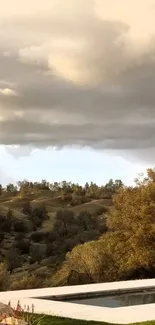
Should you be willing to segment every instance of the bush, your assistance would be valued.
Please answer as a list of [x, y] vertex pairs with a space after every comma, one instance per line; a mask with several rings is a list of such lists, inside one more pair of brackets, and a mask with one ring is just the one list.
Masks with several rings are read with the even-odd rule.
[[25, 235], [25, 233], [19, 232], [15, 234], [15, 241], [19, 241], [23, 239]]
[[41, 242], [42, 241], [47, 237], [48, 233], [43, 231], [35, 231], [37, 232], [33, 232], [31, 235], [31, 240], [35, 242]]
[[0, 232], [0, 241], [1, 243], [4, 239], [4, 237], [5, 237], [3, 232]]
[[10, 278], [10, 274], [7, 270], [7, 268], [5, 264], [4, 263], [0, 263], [0, 291], [3, 291], [8, 290], [9, 286]]
[[59, 233], [56, 231], [52, 231], [48, 233], [47, 238], [47, 242], [50, 242], [51, 243], [60, 239]]
[[100, 215], [104, 214], [108, 212], [108, 207], [106, 206], [100, 206], [97, 210], [96, 214], [99, 215]]
[[16, 248], [18, 248], [20, 250], [21, 254], [29, 254], [30, 248], [30, 241], [27, 239], [23, 239], [25, 238], [21, 239], [20, 240], [16, 242]]
[[13, 222], [13, 230], [16, 232], [21, 232], [19, 233], [23, 232], [24, 233], [28, 231], [28, 227], [26, 222], [23, 220], [15, 218]]
[[22, 213], [26, 215], [31, 216], [32, 212], [32, 207], [29, 201], [27, 202], [23, 205], [22, 212]]
[[16, 268], [20, 267], [21, 266], [21, 262], [20, 253], [17, 249], [13, 248], [11, 249], [8, 251], [7, 250], [6, 257], [7, 268], [12, 274], [12, 271]]
[[13, 215], [12, 210], [10, 210], [8, 211], [6, 216], [2, 215], [0, 215], [0, 229], [2, 232], [6, 232], [8, 233], [12, 230], [13, 218], [12, 219]]
[[54, 255], [54, 253], [53, 244], [51, 243], [47, 243], [46, 250], [46, 256], [48, 257], [52, 257], [50, 256]]
[[30, 248], [30, 263], [32, 264], [36, 262], [40, 262], [41, 260], [45, 258], [46, 254], [45, 255], [46, 251], [46, 245], [42, 244], [32, 244]]
[[32, 212], [31, 217], [30, 217], [33, 224], [34, 229], [39, 228], [37, 227], [41, 227], [41, 226], [45, 220], [49, 219], [48, 213], [46, 207], [44, 205], [40, 205], [42, 206], [35, 207]]
[[13, 280], [10, 287], [11, 290], [15, 290], [32, 289], [39, 288], [39, 287], [41, 288], [42, 287], [42, 283], [43, 281], [38, 276], [34, 275], [26, 275], [24, 276], [20, 279]]

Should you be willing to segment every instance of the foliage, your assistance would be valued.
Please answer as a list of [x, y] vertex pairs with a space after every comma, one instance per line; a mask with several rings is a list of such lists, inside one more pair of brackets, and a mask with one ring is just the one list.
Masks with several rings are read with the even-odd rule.
[[4, 189], [0, 183], [0, 193], [6, 192], [9, 193], [16, 193], [21, 199], [22, 197], [26, 198], [30, 195], [42, 191], [51, 192], [52, 196], [60, 195], [63, 200], [70, 199], [80, 204], [88, 201], [88, 198], [95, 199], [101, 198], [107, 196], [108, 194], [116, 192], [119, 188], [123, 186], [122, 180], [109, 180], [109, 182], [103, 186], [99, 186], [93, 182], [87, 183], [83, 186], [73, 183], [64, 181], [60, 182], [55, 182], [51, 184], [45, 180], [43, 180], [40, 182], [30, 182], [26, 180], [22, 181], [19, 181], [17, 185], [9, 184]]
[[15, 184], [9, 183], [6, 187], [6, 192], [15, 193], [16, 195], [17, 191], [18, 193], [17, 186], [13, 185]]
[[13, 248], [12, 248], [8, 250], [5, 257], [6, 258], [7, 268], [12, 274], [12, 271], [16, 268], [20, 267], [22, 263], [22, 262], [19, 251], [17, 249]]
[[41, 206], [38, 206], [32, 209], [32, 211], [30, 217], [31, 222], [32, 220], [34, 230], [38, 229], [37, 228], [42, 226], [43, 222], [49, 218], [47, 210], [45, 206], [43, 205], [39, 205]]
[[11, 282], [10, 289], [11, 290], [18, 290], [29, 289], [33, 289], [42, 287], [42, 279], [41, 279], [37, 276], [33, 274], [31, 275], [26, 275], [21, 278], [17, 280], [15, 279]]
[[[105, 322], [88, 321], [84, 320], [71, 319], [59, 317], [46, 315], [47, 316], [44, 316], [42, 320], [40, 325], [111, 325]], [[141, 323], [137, 323], [137, 325], [155, 325], [155, 321], [146, 321], [148, 322]], [[132, 324], [127, 324], [130, 325]], [[38, 317], [40, 317], [39, 315]]]
[[32, 233], [31, 236], [31, 240], [35, 242], [41, 242], [45, 240], [49, 234], [49, 232], [41, 231], [36, 231]]
[[3, 232], [8, 232], [8, 233], [12, 230], [13, 220], [13, 213], [11, 209], [9, 209], [6, 214], [7, 215], [5, 215], [0, 212], [0, 230]]
[[80, 212], [77, 216], [73, 211], [63, 210], [59, 210], [56, 214], [55, 221], [53, 225], [53, 230], [48, 233], [47, 242], [47, 248], [46, 252], [47, 256], [57, 256], [57, 260], [63, 260], [63, 258], [67, 252], [72, 250], [73, 247], [81, 243], [96, 239], [102, 234], [104, 230], [102, 226], [102, 220], [97, 216], [93, 216], [86, 211]]
[[30, 242], [29, 240], [24, 238], [25, 237], [20, 238], [16, 237], [15, 247], [22, 253], [20, 254], [26, 255], [24, 254], [29, 254], [30, 250]]
[[138, 278], [151, 277], [155, 277], [155, 193], [155, 171], [148, 170], [147, 178], [142, 180], [138, 179], [135, 187], [121, 187], [114, 197], [112, 206], [107, 215], [107, 222], [108, 232], [103, 235], [98, 241], [83, 244], [74, 248], [71, 252], [66, 255], [66, 259], [63, 265], [61, 274], [66, 272], [66, 284], [67, 282], [67, 277], [73, 270], [78, 273], [83, 273], [89, 280], [93, 282], [121, 280]]
[[41, 260], [45, 258], [46, 254], [45, 256], [46, 250], [46, 245], [42, 244], [37, 244], [33, 243], [32, 245], [31, 243], [30, 252], [30, 257], [31, 255], [30, 263], [40, 262]]
[[15, 218], [13, 220], [13, 228], [14, 232], [26, 233], [28, 231], [28, 227], [26, 221], [21, 219]]
[[[104, 186], [98, 186], [93, 183], [87, 183], [83, 186], [66, 182], [50, 184], [45, 181], [38, 183], [34, 183], [25, 181], [18, 184], [18, 194], [22, 193], [20, 200], [15, 199], [9, 204], [17, 209], [15, 210], [10, 208], [0, 209], [0, 231], [2, 235], [1, 240], [1, 261], [7, 261], [8, 271], [12, 272], [21, 265], [21, 260], [20, 255], [25, 258], [27, 267], [36, 266], [48, 257], [51, 259], [50, 270], [50, 275], [49, 279], [42, 280], [41, 286], [44, 286], [47, 282], [51, 285], [60, 285], [111, 281], [155, 277], [155, 170], [148, 168], [146, 177], [140, 176], [136, 181], [135, 186], [124, 186], [120, 180], [115, 181], [111, 180]], [[28, 222], [33, 227], [30, 231], [25, 226]], [[7, 253], [4, 245], [11, 245], [12, 242], [13, 249], [7, 247]], [[1, 200], [8, 188], [2, 190]], [[24, 279], [20, 287], [26, 285], [26, 279]], [[36, 204], [35, 201], [39, 194], [40, 199]], [[16, 210], [22, 214], [17, 217]], [[50, 200], [55, 203], [50, 204]], [[90, 211], [86, 208], [90, 206]], [[51, 220], [51, 215], [55, 216]], [[8, 238], [12, 238], [10, 243]], [[49, 213], [49, 205], [51, 209]]]
[[0, 263], [0, 291], [4, 291], [8, 289], [9, 287], [9, 273], [8, 271], [5, 263]]
[[4, 232], [0, 232], [0, 243], [4, 240], [4, 236], [5, 238]]
[[28, 325], [41, 325], [43, 324], [43, 320], [45, 316], [43, 315], [41, 316], [33, 314], [35, 313], [24, 312], [22, 313], [20, 313], [20, 318], [25, 321]]
[[[32, 306], [24, 306], [24, 308], [20, 305], [20, 301], [18, 301], [17, 306], [16, 308], [12, 308], [14, 309], [15, 315], [19, 320], [22, 320], [29, 325], [76, 325], [100, 325], [104, 324], [105, 325], [110, 325], [107, 323], [81, 320], [64, 318], [55, 316], [47, 315], [43, 314], [43, 315], [36, 314], [35, 311], [35, 307], [32, 303]], [[152, 323], [152, 325], [154, 325], [153, 322], [147, 322], [146, 321], [146, 325], [150, 325]], [[11, 302], [9, 302], [9, 305], [11, 305]], [[12, 324], [14, 323], [12, 318]]]

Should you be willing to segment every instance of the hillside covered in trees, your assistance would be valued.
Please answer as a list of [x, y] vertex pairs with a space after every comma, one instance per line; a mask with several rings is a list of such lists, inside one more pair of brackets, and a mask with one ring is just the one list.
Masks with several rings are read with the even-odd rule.
[[155, 277], [155, 170], [148, 169], [146, 178], [142, 177], [137, 179], [134, 187], [127, 187], [119, 180], [111, 180], [101, 187], [93, 183], [83, 186], [65, 182], [51, 184], [44, 180], [40, 183], [34, 183], [26, 181], [18, 182], [17, 187], [10, 183], [4, 189], [0, 184], [0, 290], [12, 290], [41, 287], [78, 284], [100, 282]]

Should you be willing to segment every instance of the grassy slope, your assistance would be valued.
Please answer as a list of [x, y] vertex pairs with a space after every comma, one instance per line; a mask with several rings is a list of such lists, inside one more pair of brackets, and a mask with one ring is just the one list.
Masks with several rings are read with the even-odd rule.
[[[109, 324], [104, 322], [100, 322], [88, 321], [78, 320], [63, 318], [48, 316], [46, 316], [43, 320], [43, 325], [111, 325]], [[155, 325], [155, 321], [147, 321], [149, 322], [137, 323], [134, 325], [140, 325], [138, 324], [145, 325]]]
[[58, 210], [62, 208], [66, 208], [75, 212], [76, 213], [78, 213], [84, 210], [93, 213], [97, 212], [99, 208], [104, 207], [108, 207], [112, 204], [110, 199], [103, 199], [93, 200], [90, 202], [81, 204], [74, 206], [69, 206], [68, 203], [63, 202], [59, 196], [54, 198], [52, 196], [50, 191], [41, 191], [37, 193], [39, 194], [32, 194], [31, 196], [20, 199], [16, 197], [14, 197], [10, 195], [4, 195], [0, 196], [0, 211], [6, 213], [8, 209], [12, 209], [15, 216], [19, 218], [26, 218], [26, 216], [22, 213], [21, 212], [21, 208], [26, 201], [29, 199], [33, 207], [39, 204], [44, 204], [47, 208], [50, 219], [43, 224], [43, 228], [44, 230], [52, 228], [52, 225], [54, 220], [55, 214]]
[[[75, 206], [70, 206], [69, 203], [71, 202], [64, 202], [60, 196], [53, 197], [51, 191], [47, 191], [38, 191], [38, 193], [31, 194], [31, 195], [20, 198], [19, 196], [14, 196], [10, 193], [5, 193], [0, 196], [0, 212], [5, 215], [9, 209], [12, 209], [13, 215], [20, 219], [28, 220], [28, 217], [21, 212], [24, 204], [28, 201], [30, 201], [31, 205], [35, 207], [39, 204], [45, 204], [48, 211], [49, 219], [44, 222], [42, 226], [39, 230], [48, 231], [52, 230], [56, 212], [62, 208], [66, 208], [73, 211], [78, 214], [80, 212], [84, 210], [93, 213], [97, 212], [101, 208], [107, 206], [107, 207], [111, 204], [111, 200], [105, 199], [92, 200], [91, 202], [77, 205]], [[16, 269], [15, 274], [12, 274], [12, 278], [18, 279], [27, 274], [33, 266], [35, 271], [41, 267], [37, 263], [30, 265], [25, 262], [23, 267], [19, 267], [18, 273]], [[14, 241], [14, 235], [5, 234], [5, 238], [3, 242], [3, 246], [1, 249], [0, 256], [4, 256], [7, 252], [12, 246]], [[25, 234], [25, 238], [29, 238], [32, 233], [27, 233], [29, 234]], [[48, 265], [47, 266], [48, 269]]]
[[98, 322], [88, 321], [78, 320], [63, 318], [48, 316], [46, 316], [43, 322], [43, 325], [105, 325], [107, 324], [102, 322]]

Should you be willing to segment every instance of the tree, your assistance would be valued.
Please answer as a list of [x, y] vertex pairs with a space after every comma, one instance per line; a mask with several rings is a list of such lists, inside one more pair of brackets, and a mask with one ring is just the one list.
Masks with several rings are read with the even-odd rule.
[[36, 231], [32, 233], [31, 236], [31, 240], [37, 243], [44, 241], [48, 237], [49, 233], [44, 231]]
[[17, 183], [19, 188], [19, 193], [21, 197], [25, 196], [31, 193], [34, 187], [33, 183], [26, 180], [22, 181], [20, 181]]
[[17, 193], [17, 186], [15, 186], [15, 185], [11, 183], [6, 186], [6, 191], [12, 193]]
[[114, 185], [116, 190], [124, 186], [123, 182], [120, 180], [115, 180]]
[[8, 233], [12, 230], [13, 220], [13, 212], [10, 208], [7, 212], [7, 214], [5, 215], [0, 214], [0, 229], [2, 232], [6, 232]]
[[79, 226], [81, 231], [85, 231], [93, 229], [97, 229], [98, 228], [98, 224], [99, 220], [96, 216], [92, 216], [89, 212], [85, 211], [81, 211], [78, 215], [76, 219], [77, 221], [78, 226]]
[[122, 187], [123, 187], [123, 182], [121, 180], [117, 180], [113, 181], [113, 179], [110, 179], [108, 183], [105, 185], [105, 189], [109, 190], [110, 191], [115, 192]]
[[50, 189], [49, 186], [49, 182], [48, 182], [44, 179], [43, 181], [42, 179], [41, 185], [41, 189], [45, 190], [49, 190]]
[[8, 290], [10, 279], [9, 277], [10, 275], [5, 264], [6, 263], [0, 263], [0, 290], [3, 291]]
[[[120, 274], [128, 274], [136, 272], [141, 269], [150, 270], [150, 273], [155, 272], [155, 201], [155, 171], [149, 169], [147, 172], [147, 178], [143, 179], [137, 180], [136, 187], [125, 187], [120, 189], [118, 193], [114, 198], [113, 205], [108, 214], [107, 223], [109, 229], [113, 235], [112, 241], [113, 245], [113, 252], [116, 260], [120, 260], [118, 266]], [[120, 250], [121, 252], [121, 259], [119, 256]]]
[[[103, 248], [103, 243], [100, 241], [91, 241], [93, 242], [86, 243], [82, 245], [79, 245], [73, 248], [72, 252], [67, 253], [65, 261], [61, 269], [56, 273], [54, 281], [55, 281], [54, 285], [62, 285], [62, 283], [68, 284], [68, 280], [69, 282], [72, 275], [72, 284], [79, 284], [80, 279], [85, 278], [85, 283], [93, 283], [102, 281], [104, 279], [105, 281], [109, 280], [108, 268], [109, 262], [109, 258]], [[77, 277], [74, 278], [73, 274]]]
[[30, 248], [30, 254], [31, 258], [30, 263], [40, 262], [41, 260], [45, 258], [46, 249], [46, 245], [42, 244], [32, 244]]
[[6, 255], [6, 259], [8, 271], [10, 271], [12, 274], [12, 271], [16, 268], [20, 267], [21, 265], [21, 263], [20, 254], [18, 250], [14, 248], [11, 248], [11, 249], [7, 251]]
[[150, 277], [155, 277], [155, 170], [149, 170], [147, 172], [147, 177], [145, 178], [140, 177], [136, 182], [136, 187], [129, 187], [121, 186], [115, 195], [113, 201], [113, 205], [107, 214], [107, 221], [108, 231], [98, 240], [74, 247], [71, 252], [66, 255], [65, 262], [61, 270], [57, 275], [57, 280], [60, 284], [62, 282], [67, 284], [68, 276], [70, 279], [70, 274], [75, 275], [74, 284], [78, 284], [78, 278], [77, 274], [82, 274], [89, 279], [87, 282], [96, 282], [122, 280]]
[[0, 194], [1, 196], [3, 192], [3, 188], [1, 183], [0, 185]]
[[59, 233], [59, 235], [64, 236], [68, 236], [68, 234], [71, 230], [72, 225], [75, 224], [75, 217], [74, 212], [65, 210], [59, 210], [56, 214], [55, 223], [54, 221], [53, 231]]
[[31, 216], [32, 214], [32, 207], [30, 203], [30, 201], [28, 201], [23, 205], [22, 209], [22, 213], [26, 215]]
[[13, 230], [16, 232], [22, 233], [26, 233], [28, 230], [28, 224], [25, 220], [16, 218], [14, 218], [13, 223]]
[[5, 238], [4, 233], [5, 232], [0, 232], [0, 243], [3, 242], [4, 238]]
[[30, 220], [32, 221], [34, 229], [40, 227], [43, 223], [44, 221], [49, 219], [48, 212], [45, 206], [46, 205], [41, 205], [39, 206], [38, 206], [32, 209], [32, 212], [30, 216]]
[[16, 247], [19, 251], [20, 249], [21, 254], [29, 254], [30, 248], [30, 241], [27, 239], [22, 238], [22, 239], [17, 240], [16, 243]]

